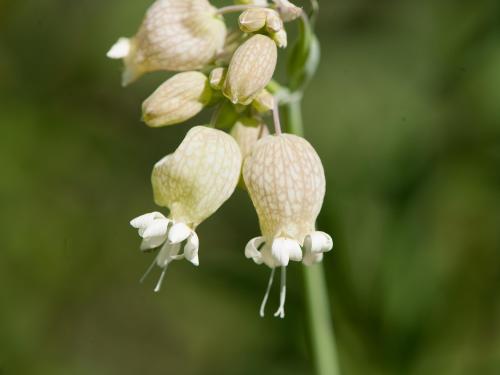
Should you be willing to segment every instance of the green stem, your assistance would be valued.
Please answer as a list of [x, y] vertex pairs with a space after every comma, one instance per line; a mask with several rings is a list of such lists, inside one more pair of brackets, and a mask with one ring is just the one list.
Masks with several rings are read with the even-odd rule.
[[[323, 264], [321, 263], [309, 267], [303, 266], [303, 273], [308, 316], [310, 337], [316, 370], [317, 375], [340, 375], [335, 339], [331, 317], [328, 293], [324, 273]], [[303, 137], [303, 125], [300, 101], [294, 101], [286, 104], [284, 113], [286, 121], [286, 132], [298, 135]]]

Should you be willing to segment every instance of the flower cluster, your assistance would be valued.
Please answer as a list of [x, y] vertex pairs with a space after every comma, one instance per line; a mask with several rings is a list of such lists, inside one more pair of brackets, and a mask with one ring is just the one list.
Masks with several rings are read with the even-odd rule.
[[[315, 223], [322, 206], [325, 193], [325, 178], [322, 163], [312, 146], [304, 138], [281, 132], [278, 110], [280, 99], [272, 80], [277, 63], [278, 49], [287, 47], [287, 35], [284, 24], [302, 16], [302, 10], [286, 0], [241, 0], [235, 5], [217, 9], [206, 0], [157, 0], [150, 7], [136, 35], [131, 38], [120, 38], [107, 54], [109, 58], [123, 59], [125, 67], [122, 82], [127, 85], [146, 73], [161, 70], [178, 72], [167, 80], [142, 103], [143, 120], [150, 128], [178, 124], [190, 119], [207, 107], [215, 107], [210, 125], [192, 127], [178, 148], [155, 164], [151, 177], [155, 204], [166, 209], [166, 213], [152, 212], [133, 219], [130, 224], [137, 229], [142, 241], [140, 250], [157, 253], [146, 275], [156, 266], [163, 270], [154, 291], [159, 291], [168, 265], [175, 260], [186, 259], [195, 266], [199, 265], [199, 240], [195, 228], [217, 211], [238, 186], [247, 190], [258, 216], [262, 236], [251, 239], [245, 247], [244, 255], [258, 264], [264, 264], [271, 268], [271, 276], [261, 308], [262, 317], [276, 268], [281, 268], [281, 285], [280, 304], [275, 316], [284, 317], [286, 269], [290, 261], [301, 262], [308, 266], [321, 261], [324, 253], [333, 249], [332, 237], [316, 229]], [[238, 29], [228, 32], [222, 14], [239, 11]], [[265, 121], [268, 114], [273, 114], [275, 129], [271, 135]]]

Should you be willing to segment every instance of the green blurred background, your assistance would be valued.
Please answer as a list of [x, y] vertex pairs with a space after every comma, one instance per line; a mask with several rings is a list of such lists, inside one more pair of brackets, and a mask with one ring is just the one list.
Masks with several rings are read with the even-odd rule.
[[[143, 284], [137, 283], [152, 257], [138, 252], [139, 238], [127, 221], [154, 208], [149, 180], [152, 164], [175, 148], [190, 126], [207, 122], [209, 111], [183, 126], [150, 130], [140, 122], [140, 104], [168, 75], [154, 73], [124, 90], [120, 86], [121, 63], [104, 58], [106, 51], [119, 36], [134, 34], [150, 1], [144, 0], [6, 0], [0, 1], [0, 374], [59, 374], [286, 375], [313, 374], [299, 265], [289, 267], [287, 319], [259, 318], [258, 309], [269, 271], [243, 257], [245, 242], [259, 233], [256, 218], [246, 194], [240, 191], [198, 230], [202, 240], [200, 268], [178, 261], [170, 269], [161, 294], [152, 293], [156, 273]], [[328, 179], [327, 197], [318, 226], [335, 236], [335, 250], [324, 259], [343, 374], [500, 374], [500, 2], [496, 0], [324, 0], [318, 26], [323, 55], [318, 74], [306, 93], [304, 107], [306, 134], [323, 159]], [[279, 303], [276, 289], [270, 301], [269, 312]]]

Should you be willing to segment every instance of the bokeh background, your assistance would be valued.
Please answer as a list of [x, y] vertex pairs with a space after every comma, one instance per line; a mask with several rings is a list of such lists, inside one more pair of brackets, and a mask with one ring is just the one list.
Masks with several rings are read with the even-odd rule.
[[[200, 268], [178, 261], [171, 267], [160, 295], [152, 292], [157, 273], [144, 284], [137, 283], [152, 257], [138, 252], [139, 239], [127, 221], [154, 208], [149, 180], [152, 164], [174, 150], [190, 126], [207, 122], [209, 111], [185, 125], [152, 130], [140, 123], [140, 104], [169, 74], [152, 74], [126, 89], [120, 87], [121, 63], [104, 58], [107, 50], [120, 35], [133, 35], [150, 1], [146, 0], [2, 0], [0, 6], [0, 374], [49, 374], [296, 375], [313, 373], [304, 306], [300, 264], [289, 268], [287, 319], [259, 318], [258, 309], [269, 272], [243, 257], [245, 242], [259, 233], [256, 218], [245, 192], [240, 191], [198, 230], [202, 241]], [[304, 104], [306, 134], [323, 159], [328, 179], [327, 198], [318, 226], [335, 236], [335, 249], [324, 261], [341, 364], [344, 375], [389, 374], [500, 374], [500, 3], [496, 0], [324, 0], [317, 27], [323, 54], [319, 71], [306, 93]], [[274, 290], [268, 312], [278, 303], [278, 290]]]

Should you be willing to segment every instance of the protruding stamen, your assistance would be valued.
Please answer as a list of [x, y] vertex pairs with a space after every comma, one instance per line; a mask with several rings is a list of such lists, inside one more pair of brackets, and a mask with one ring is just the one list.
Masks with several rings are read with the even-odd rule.
[[286, 292], [286, 267], [281, 267], [281, 278], [280, 283], [281, 281], [280, 292], [280, 304], [278, 309], [273, 316], [283, 318], [285, 317], [285, 311], [284, 306], [285, 308]]
[[268, 297], [273, 283], [275, 271], [275, 268], [272, 268], [268, 283], [267, 289], [266, 290], [265, 295], [261, 304], [260, 309], [259, 315], [262, 317], [264, 317], [265, 313], [265, 307], [267, 303]]
[[154, 290], [154, 292], [159, 292], [161, 288], [163, 282], [164, 276], [165, 276], [168, 265], [168, 263], [166, 263], [164, 267], [160, 277], [156, 286]]
[[141, 278], [140, 279], [140, 283], [143, 283], [146, 278], [152, 270], [156, 263], [157, 259], [156, 256], [152, 263], [148, 268]]

